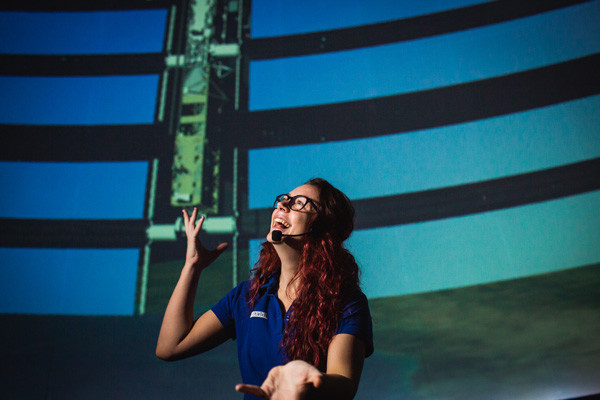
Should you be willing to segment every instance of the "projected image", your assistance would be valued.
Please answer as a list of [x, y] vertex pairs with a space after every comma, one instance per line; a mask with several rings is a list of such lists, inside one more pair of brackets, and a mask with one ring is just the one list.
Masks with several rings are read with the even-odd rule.
[[[424, 112], [417, 129], [410, 129], [410, 114], [420, 110], [394, 108], [394, 104], [403, 105], [421, 101], [419, 91], [439, 90], [440, 95], [461, 99], [467, 93], [485, 98], [486, 93], [470, 90], [478, 80], [510, 79], [529, 70], [556, 66], [599, 52], [597, 35], [576, 39], [581, 24], [591, 23], [589, 33], [598, 25], [586, 17], [598, 10], [598, 2], [588, 3], [465, 30], [378, 46], [323, 53], [319, 51], [292, 57], [270, 57], [266, 50], [250, 64], [249, 108], [263, 131], [281, 134], [274, 148], [265, 140], [248, 154], [248, 207], [258, 216], [267, 216], [272, 195], [300, 181], [324, 174], [357, 202], [359, 227], [347, 243], [362, 267], [362, 284], [373, 306], [376, 352], [367, 362], [359, 394], [367, 398], [565, 398], [597, 392], [598, 373], [591, 367], [599, 355], [586, 321], [598, 314], [598, 219], [595, 211], [600, 203], [597, 191], [563, 196], [548, 193], [542, 177], [599, 158], [597, 96], [564, 97], [551, 104], [542, 102], [484, 119], [469, 117], [441, 127], [435, 112]], [[396, 131], [368, 114], [382, 110], [399, 114]], [[250, 265], [254, 264], [264, 232], [258, 229], [250, 243]], [[513, 198], [509, 209], [491, 203], [501, 202], [494, 186]], [[305, 129], [327, 127], [302, 141], [303, 131], [293, 126], [296, 121]], [[560, 18], [564, 30], [545, 31], [547, 22]], [[343, 129], [352, 124], [329, 122], [328, 118], [337, 122], [346, 119], [357, 121], [345, 141]], [[255, 36], [277, 36], [270, 26]], [[578, 46], [553, 45], [577, 39]], [[540, 185], [522, 185], [527, 176]], [[273, 40], [273, 54], [283, 54], [274, 47], [282, 41]], [[477, 196], [462, 196], [471, 189]], [[437, 103], [422, 104], [435, 110]], [[485, 47], [499, 52], [482, 52]], [[364, 115], [368, 122], [355, 120]]]
[[[594, 54], [599, 50], [597, 38], [600, 34], [600, 28], [596, 22], [600, 16], [600, 5], [594, 1], [583, 4], [519, 19], [463, 31], [378, 46], [314, 55], [252, 61], [250, 65], [250, 93], [249, 108], [253, 111], [357, 100], [418, 91], [459, 84], [522, 71]], [[484, 51], [485, 47], [500, 50], [496, 52]]]
[[[242, 398], [233, 387], [242, 380], [234, 340], [183, 362], [165, 363], [154, 356], [161, 320], [185, 263], [186, 247], [182, 209], [197, 209], [207, 217], [200, 238], [208, 249], [227, 241], [230, 247], [201, 274], [193, 303], [195, 318], [213, 307], [234, 287], [249, 278], [269, 229], [274, 198], [315, 177], [325, 178], [350, 198], [356, 210], [353, 233], [345, 243], [359, 264], [361, 289], [368, 299], [372, 319], [374, 351], [365, 361], [356, 399], [572, 399], [600, 392], [600, 349], [596, 343], [600, 324], [600, 88], [596, 79], [600, 64], [600, 0], [521, 5], [477, 0], [405, 2], [377, 1], [286, 2], [265, 0], [242, 2], [171, 1], [84, 6], [75, 2], [45, 8], [0, 6], [0, 190], [0, 319], [10, 327], [2, 337], [10, 364], [7, 393], [14, 398], [105, 398], [120, 393], [131, 398]], [[43, 394], [31, 381], [46, 382]]]
[[451, 0], [443, 2], [427, 0], [413, 3], [386, 1], [388, 0], [371, 2], [361, 1], [356, 1], [350, 4], [341, 0], [335, 0], [324, 2], [309, 0], [302, 3], [288, 2], [281, 2], [274, 0], [259, 0], [252, 3], [252, 22], [251, 33], [253, 38], [270, 37], [324, 31], [335, 29], [352, 27], [420, 16], [484, 3], [489, 0]]

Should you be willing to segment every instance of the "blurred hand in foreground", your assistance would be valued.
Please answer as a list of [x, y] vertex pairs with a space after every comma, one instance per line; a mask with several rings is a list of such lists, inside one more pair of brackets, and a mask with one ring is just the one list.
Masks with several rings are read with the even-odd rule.
[[238, 391], [271, 400], [297, 400], [304, 399], [308, 392], [314, 388], [318, 388], [321, 384], [323, 375], [318, 369], [306, 362], [299, 360], [295, 360], [284, 365], [275, 367], [271, 369], [266, 379], [260, 387], [255, 385], [239, 384], [234, 388]]

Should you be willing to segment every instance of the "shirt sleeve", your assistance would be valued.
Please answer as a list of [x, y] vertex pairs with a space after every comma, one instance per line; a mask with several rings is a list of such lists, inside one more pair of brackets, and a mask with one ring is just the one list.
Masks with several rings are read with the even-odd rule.
[[246, 301], [241, 294], [247, 292], [248, 280], [240, 284], [231, 290], [217, 303], [211, 309], [220, 321], [230, 338], [236, 339], [235, 323], [240, 301]]
[[344, 333], [358, 337], [364, 341], [366, 348], [365, 358], [369, 356], [374, 352], [372, 326], [372, 322], [368, 302], [366, 297], [362, 291], [358, 291], [345, 305], [337, 332], [337, 334]]

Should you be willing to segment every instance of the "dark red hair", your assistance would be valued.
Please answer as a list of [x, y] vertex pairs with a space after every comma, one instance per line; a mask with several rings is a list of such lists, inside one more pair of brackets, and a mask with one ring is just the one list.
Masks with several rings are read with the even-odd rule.
[[[311, 234], [303, 238], [302, 247], [298, 269], [292, 281], [299, 280], [297, 295], [290, 318], [285, 331], [282, 346], [290, 360], [300, 359], [310, 363], [320, 369], [325, 371], [328, 346], [336, 332], [341, 314], [341, 309], [344, 298], [358, 288], [358, 266], [353, 256], [342, 244], [349, 237], [353, 229], [354, 208], [346, 196], [324, 179], [316, 178], [305, 183], [319, 189], [319, 213], [312, 226]], [[249, 303], [252, 309], [257, 298], [259, 290], [272, 276], [280, 271], [281, 264], [273, 245], [268, 242], [263, 242], [259, 260], [252, 271]]]

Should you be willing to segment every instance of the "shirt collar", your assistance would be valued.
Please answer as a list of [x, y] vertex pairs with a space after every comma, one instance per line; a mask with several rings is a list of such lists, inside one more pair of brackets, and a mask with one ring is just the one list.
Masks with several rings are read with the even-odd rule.
[[276, 293], [278, 288], [279, 282], [279, 273], [274, 273], [265, 284], [261, 286], [261, 289], [266, 291], [267, 294], [272, 294]]

